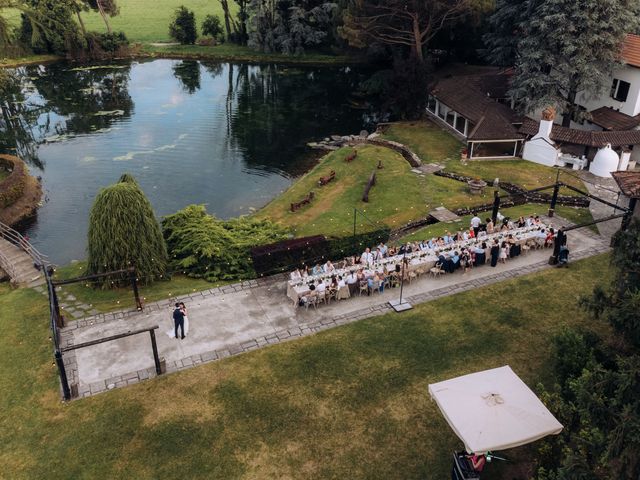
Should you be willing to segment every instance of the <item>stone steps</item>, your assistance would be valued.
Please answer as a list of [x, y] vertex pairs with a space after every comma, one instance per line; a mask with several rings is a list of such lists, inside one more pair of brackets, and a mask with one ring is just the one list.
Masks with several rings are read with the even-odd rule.
[[36, 286], [44, 283], [44, 276], [34, 265], [31, 257], [21, 249], [4, 239], [0, 238], [0, 251], [11, 265], [13, 270], [13, 275], [12, 282], [20, 284], [25, 284], [29, 286]]

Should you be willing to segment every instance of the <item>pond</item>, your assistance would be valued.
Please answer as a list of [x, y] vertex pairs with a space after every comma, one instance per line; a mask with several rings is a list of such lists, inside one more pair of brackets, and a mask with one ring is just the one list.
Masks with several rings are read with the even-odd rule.
[[3, 117], [0, 121], [0, 152], [18, 155], [27, 161], [33, 174], [42, 178], [45, 200], [36, 217], [25, 228], [33, 243], [54, 262], [60, 264], [86, 257], [86, 236], [89, 211], [95, 196], [101, 188], [116, 181], [123, 172], [135, 175], [160, 218], [193, 203], [205, 203], [209, 212], [223, 218], [250, 213], [265, 204], [290, 185], [292, 179], [306, 171], [317, 156], [310, 153], [305, 143], [334, 134], [352, 134], [374, 125], [374, 108], [354, 95], [364, 74], [351, 67], [300, 67], [165, 60], [80, 66], [63, 63], [18, 69], [9, 95], [1, 100]]

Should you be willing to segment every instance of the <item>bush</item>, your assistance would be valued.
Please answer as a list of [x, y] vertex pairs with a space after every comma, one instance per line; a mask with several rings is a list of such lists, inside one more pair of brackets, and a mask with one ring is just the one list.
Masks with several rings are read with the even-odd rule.
[[269, 221], [262, 221], [244, 217], [224, 221], [207, 214], [204, 205], [192, 205], [164, 218], [162, 223], [164, 236], [167, 243], [171, 265], [175, 269], [183, 270], [186, 275], [197, 278], [203, 278], [210, 281], [243, 279], [256, 277], [250, 254], [250, 249], [257, 244], [266, 244], [283, 239], [287, 234], [285, 229]]
[[129, 45], [129, 42], [124, 32], [113, 32], [109, 33], [102, 33], [98, 35], [96, 39], [100, 48], [104, 51], [112, 54], [117, 53], [120, 49]]
[[189, 10], [183, 5], [176, 9], [173, 20], [169, 27], [169, 32], [171, 37], [183, 45], [194, 44], [197, 38], [197, 30], [194, 12]]
[[11, 173], [0, 183], [0, 207], [5, 208], [13, 204], [22, 197], [26, 185], [27, 171], [25, 164], [19, 158], [7, 155], [0, 155], [0, 166]]
[[211, 15], [207, 15], [204, 20], [202, 24], [202, 34], [210, 36], [215, 39], [219, 39], [223, 38], [223, 30], [221, 21], [218, 16]]

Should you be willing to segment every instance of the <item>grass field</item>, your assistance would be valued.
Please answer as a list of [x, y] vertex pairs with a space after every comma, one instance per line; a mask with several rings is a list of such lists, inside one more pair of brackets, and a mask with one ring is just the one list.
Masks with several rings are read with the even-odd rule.
[[[384, 225], [395, 228], [415, 219], [425, 217], [431, 209], [443, 205], [454, 208], [490, 201], [489, 197], [470, 196], [464, 183], [433, 175], [419, 176], [411, 172], [411, 166], [398, 154], [384, 147], [365, 145], [357, 147], [358, 157], [348, 164], [343, 159], [352, 149], [344, 148], [329, 154], [314, 168], [300, 179], [289, 189], [255, 214], [260, 218], [267, 218], [292, 228], [297, 236], [320, 234], [343, 236], [353, 231], [353, 207], [362, 211], [371, 222], [359, 216], [357, 228], [361, 231]], [[308, 205], [294, 213], [290, 212], [290, 204], [304, 198], [310, 190], [315, 192], [315, 199]], [[368, 204], [361, 200], [369, 176], [374, 170], [377, 175], [376, 185], [372, 188]], [[327, 176], [332, 169], [336, 172], [336, 180], [323, 187], [317, 187], [320, 176]], [[379, 171], [376, 167], [380, 160], [385, 167]]]
[[[169, 35], [169, 25], [178, 6], [184, 5], [195, 13], [198, 32], [201, 33], [201, 25], [206, 15], [210, 14], [219, 16], [223, 21], [223, 12], [218, 0], [118, 0], [120, 15], [108, 19], [114, 31], [124, 31], [131, 42], [165, 42], [172, 41]], [[96, 11], [82, 14], [87, 29], [101, 32], [107, 30], [101, 16]], [[231, 7], [235, 8], [234, 2], [229, 2]]]
[[[549, 384], [551, 337], [566, 325], [607, 331], [603, 325], [590, 321], [576, 305], [577, 296], [590, 291], [595, 283], [608, 281], [608, 256], [572, 263], [569, 269], [554, 269], [420, 305], [411, 312], [376, 317], [295, 341], [271, 347], [67, 404], [60, 401], [47, 324], [48, 309], [44, 297], [28, 289], [13, 290], [0, 285], [0, 327], [3, 332], [0, 372], [0, 459], [3, 479], [129, 478], [144, 479], [280, 478], [299, 479], [449, 479], [450, 452], [460, 444], [427, 394], [427, 384], [482, 369], [509, 365], [536, 391], [538, 382]], [[487, 479], [512, 480], [516, 475], [493, 462], [486, 471]], [[529, 459], [532, 451], [526, 447], [503, 453], [514, 459]]]
[[[560, 181], [584, 190], [584, 185], [581, 180], [574, 177], [570, 171], [545, 166], [519, 159], [515, 160], [484, 160], [470, 161], [464, 164], [460, 161], [460, 151], [463, 146], [460, 142], [442, 128], [428, 121], [422, 122], [404, 122], [391, 125], [384, 133], [384, 137], [405, 144], [413, 150], [426, 162], [436, 162], [445, 166], [445, 170], [463, 175], [491, 180], [497, 177], [502, 181], [513, 183], [528, 189], [554, 184], [558, 170], [561, 172]], [[572, 195], [579, 195], [567, 189], [561, 189], [561, 194]]]

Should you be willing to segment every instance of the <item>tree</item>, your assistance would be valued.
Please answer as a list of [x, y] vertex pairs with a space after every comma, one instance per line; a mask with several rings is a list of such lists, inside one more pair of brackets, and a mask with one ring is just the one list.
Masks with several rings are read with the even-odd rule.
[[515, 57], [516, 72], [513, 79], [511, 94], [518, 103], [520, 109], [525, 112], [551, 105], [556, 106], [563, 114], [563, 126], [569, 127], [572, 119], [577, 120], [584, 115], [575, 103], [578, 94], [595, 95], [608, 87], [613, 69], [620, 64], [620, 52], [622, 41], [627, 33], [636, 31], [639, 25], [638, 16], [640, 8], [636, 0], [608, 0], [605, 7], [600, 0], [517, 0], [513, 2], [502, 0], [491, 20], [493, 31], [487, 37], [490, 49], [495, 51], [491, 57], [495, 63], [504, 64]]
[[12, 25], [4, 13], [14, 11], [20, 12], [23, 18], [30, 23], [32, 35], [31, 40], [36, 41], [40, 38], [42, 30], [46, 29], [32, 3], [25, 0], [0, 0], [0, 45], [4, 48], [13, 43]]
[[197, 30], [194, 12], [189, 10], [183, 5], [176, 9], [173, 20], [171, 23], [169, 28], [171, 37], [182, 44], [194, 44], [197, 38]]
[[[131, 175], [125, 174], [120, 178], [119, 182], [105, 188], [98, 193], [91, 210], [89, 220], [87, 273], [91, 275], [117, 270], [135, 267], [141, 283], [147, 283], [165, 276], [168, 258], [166, 248], [159, 225], [154, 215], [152, 206], [135, 180]], [[122, 280], [126, 280], [126, 276], [122, 276]]]
[[227, 39], [231, 40], [232, 35], [231, 26], [231, 16], [229, 8], [228, 0], [219, 0], [220, 3], [223, 10], [224, 15], [225, 27], [226, 31]]
[[443, 27], [463, 18], [471, 10], [471, 0], [353, 0], [344, 16], [344, 24], [340, 29], [340, 34], [353, 46], [361, 48], [371, 42], [379, 43], [390, 46], [409, 47], [413, 57], [421, 63], [425, 63], [423, 50], [434, 37]]
[[335, 3], [318, 0], [311, 0], [306, 2], [286, 0], [250, 0], [247, 10], [249, 19], [248, 45], [264, 52], [279, 52], [287, 54], [300, 54], [307, 47], [320, 45], [327, 36], [330, 29], [337, 6]]
[[219, 16], [207, 15], [203, 21], [201, 30], [203, 35], [208, 35], [214, 38], [219, 38], [223, 34], [223, 30]]
[[62, 55], [82, 44], [82, 40], [77, 25], [73, 20], [73, 16], [77, 9], [77, 4], [75, 0], [26, 0], [22, 3], [29, 8], [21, 14], [20, 39], [23, 44], [28, 45], [37, 53], [51, 53]]
[[89, 7], [91, 9], [99, 12], [106, 26], [108, 33], [112, 32], [107, 16], [113, 17], [119, 15], [119, 8], [115, 0], [83, 0]]

